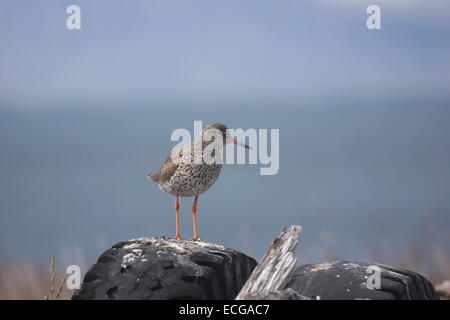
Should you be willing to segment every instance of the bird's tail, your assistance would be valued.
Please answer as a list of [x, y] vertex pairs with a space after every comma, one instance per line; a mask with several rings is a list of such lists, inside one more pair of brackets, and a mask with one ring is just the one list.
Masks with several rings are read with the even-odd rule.
[[152, 181], [156, 182], [155, 177], [156, 179], [155, 174], [156, 173], [150, 173], [147, 175], [147, 179], [151, 180]]

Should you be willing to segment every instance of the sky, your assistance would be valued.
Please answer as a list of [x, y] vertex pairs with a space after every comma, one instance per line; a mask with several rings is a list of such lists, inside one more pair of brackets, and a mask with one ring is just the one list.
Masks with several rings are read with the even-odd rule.
[[[29, 1], [1, 0], [0, 5], [0, 96], [3, 101], [29, 105], [38, 102], [46, 103], [84, 100], [121, 101], [123, 105], [132, 100], [176, 100], [220, 98], [287, 100], [335, 99], [358, 96], [376, 99], [382, 97], [426, 97], [436, 99], [447, 96], [450, 85], [450, 3], [444, 0], [424, 1], [417, 0], [369, 1], [344, 0], [270, 1], [204, 1], [113, 1]], [[73, 3], [81, 7], [81, 30], [68, 30], [65, 25], [67, 17], [66, 8]], [[375, 2], [381, 9], [381, 30], [366, 29], [367, 7]]]

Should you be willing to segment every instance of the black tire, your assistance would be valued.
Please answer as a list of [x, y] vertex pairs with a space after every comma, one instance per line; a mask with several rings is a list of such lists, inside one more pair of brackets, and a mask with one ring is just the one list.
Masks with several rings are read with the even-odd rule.
[[87, 271], [80, 289], [75, 292], [72, 299], [76, 300], [91, 299], [136, 299], [140, 300], [157, 299], [171, 300], [176, 299], [234, 299], [256, 265], [256, 261], [240, 252], [217, 245], [208, 243], [189, 241], [178, 241], [160, 238], [144, 238], [119, 243], [102, 254], [96, 263]]
[[[331, 263], [303, 265], [295, 269], [284, 284], [284, 288], [291, 288], [301, 295], [313, 298], [338, 300], [345, 299], [363, 299], [386, 300], [439, 300], [439, 296], [429, 281], [419, 274], [406, 270], [375, 263], [359, 262], [337, 261]], [[380, 289], [372, 288], [366, 284], [373, 273], [368, 271], [368, 266], [375, 265], [380, 268]]]

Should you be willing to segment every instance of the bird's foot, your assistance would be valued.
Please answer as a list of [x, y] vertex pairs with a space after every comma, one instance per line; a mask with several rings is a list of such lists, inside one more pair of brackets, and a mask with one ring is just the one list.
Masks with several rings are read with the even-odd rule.
[[174, 238], [174, 240], [184, 240], [179, 236], [181, 235], [176, 235]]
[[204, 242], [203, 239], [197, 237], [197, 238], [192, 237], [187, 240], [191, 241]]

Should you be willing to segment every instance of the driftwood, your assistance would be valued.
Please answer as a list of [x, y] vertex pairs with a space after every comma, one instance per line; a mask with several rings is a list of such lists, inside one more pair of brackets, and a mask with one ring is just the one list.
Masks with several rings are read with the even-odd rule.
[[301, 232], [301, 226], [292, 225], [288, 229], [282, 228], [280, 235], [275, 238], [268, 250], [257, 266], [253, 271], [244, 286], [236, 297], [236, 300], [257, 299], [275, 295], [284, 296], [288, 295], [293, 299], [300, 298], [294, 296], [289, 292], [280, 291], [282, 284], [295, 266], [297, 260], [294, 256], [295, 250], [298, 243], [298, 238]]

